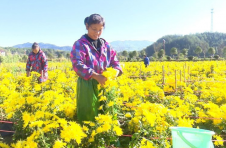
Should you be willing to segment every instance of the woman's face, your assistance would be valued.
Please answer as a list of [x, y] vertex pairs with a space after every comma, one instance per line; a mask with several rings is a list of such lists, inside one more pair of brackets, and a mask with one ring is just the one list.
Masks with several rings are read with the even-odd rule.
[[91, 24], [89, 27], [88, 24], [86, 24], [86, 28], [88, 31], [88, 35], [91, 39], [96, 40], [100, 37], [104, 28], [102, 24]]
[[39, 46], [38, 46], [33, 49], [32, 50], [36, 55], [39, 51]]

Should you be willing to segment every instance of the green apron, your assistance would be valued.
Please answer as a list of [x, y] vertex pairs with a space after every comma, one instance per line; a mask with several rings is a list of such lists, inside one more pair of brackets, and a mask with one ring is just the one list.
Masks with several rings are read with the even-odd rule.
[[80, 124], [82, 124], [82, 121], [95, 121], [95, 116], [99, 115], [98, 114], [98, 110], [100, 105], [98, 99], [98, 93], [99, 95], [98, 86], [97, 88], [98, 83], [95, 79], [85, 80], [79, 77], [77, 83], [77, 118]]

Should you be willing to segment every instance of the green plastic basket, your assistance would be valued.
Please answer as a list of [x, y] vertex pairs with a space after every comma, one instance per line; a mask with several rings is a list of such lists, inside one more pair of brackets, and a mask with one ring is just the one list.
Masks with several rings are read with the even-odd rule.
[[172, 131], [173, 147], [174, 148], [214, 148], [214, 146], [212, 142], [212, 135], [216, 134], [212, 131], [201, 129], [192, 128], [182, 127], [170, 127], [171, 131]]

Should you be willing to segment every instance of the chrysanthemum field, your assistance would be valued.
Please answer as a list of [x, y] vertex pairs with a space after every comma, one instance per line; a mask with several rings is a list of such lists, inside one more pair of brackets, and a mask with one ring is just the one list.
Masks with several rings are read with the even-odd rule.
[[100, 93], [99, 98], [101, 105], [99, 109], [102, 114], [97, 117], [95, 122], [86, 121], [81, 127], [76, 118], [76, 82], [78, 77], [72, 68], [71, 62], [57, 63], [49, 63], [49, 79], [43, 83], [38, 83], [37, 79], [40, 75], [36, 73], [32, 73], [30, 77], [26, 77], [25, 67], [25, 63], [11, 64], [0, 64], [0, 115], [1, 121], [9, 121], [13, 122], [13, 131], [15, 131], [10, 142], [2, 140], [0, 147], [7, 148], [11, 147], [18, 148], [78, 148], [92, 147], [96, 148], [115, 147], [138, 148], [168, 148], [172, 147], [171, 130], [168, 128], [173, 126], [197, 128], [211, 130], [216, 133], [213, 137], [215, 147], [225, 147], [224, 142], [226, 134], [226, 61], [206, 61], [204, 62], [153, 62], [146, 68], [142, 62], [121, 63], [124, 74], [115, 79], [115, 69], [109, 68], [103, 73], [108, 79], [104, 87], [99, 86]]

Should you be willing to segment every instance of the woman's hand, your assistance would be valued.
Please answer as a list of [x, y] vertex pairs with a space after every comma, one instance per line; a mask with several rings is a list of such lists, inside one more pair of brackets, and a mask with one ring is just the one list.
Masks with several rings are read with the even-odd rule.
[[104, 86], [106, 81], [107, 81], [107, 78], [100, 74], [93, 72], [92, 76], [90, 77], [98, 81], [101, 85], [102, 86]]

